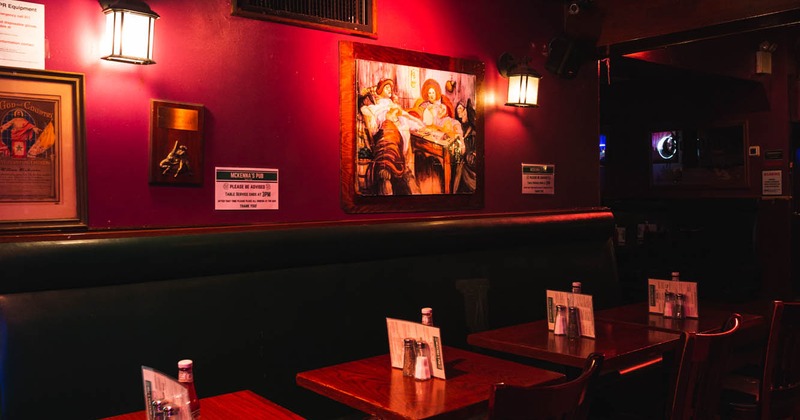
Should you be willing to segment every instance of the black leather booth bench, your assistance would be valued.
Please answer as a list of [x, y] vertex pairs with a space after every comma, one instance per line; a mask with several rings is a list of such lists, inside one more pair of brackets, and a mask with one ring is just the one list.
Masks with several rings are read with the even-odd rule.
[[444, 344], [468, 349], [465, 336], [470, 332], [544, 318], [545, 288], [568, 290], [572, 281], [583, 281], [584, 292], [594, 294], [596, 308], [616, 304], [618, 284], [612, 240], [613, 216], [606, 208], [540, 213], [438, 217], [416, 220], [294, 224], [211, 229], [73, 234], [0, 243], [0, 418], [7, 420], [34, 418], [97, 418], [143, 409], [141, 366], [145, 365], [176, 376], [178, 359], [194, 359], [197, 391], [203, 397], [247, 388], [308, 418], [336, 418], [344, 408], [295, 385], [296, 372], [388, 352], [385, 317], [418, 320], [421, 307], [432, 306], [436, 324], [442, 328]]

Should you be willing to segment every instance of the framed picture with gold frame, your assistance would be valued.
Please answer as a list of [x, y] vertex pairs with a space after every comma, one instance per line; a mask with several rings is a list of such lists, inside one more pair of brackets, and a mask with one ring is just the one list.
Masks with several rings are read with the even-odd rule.
[[484, 151], [482, 107], [482, 86], [485, 68], [483, 62], [340, 40], [340, 101], [341, 135], [340, 169], [342, 208], [349, 213], [437, 211], [474, 209], [483, 207], [484, 187], [483, 165]]
[[84, 74], [18, 68], [0, 67], [0, 233], [43, 230], [78, 230], [88, 228], [87, 205], [84, 97]]

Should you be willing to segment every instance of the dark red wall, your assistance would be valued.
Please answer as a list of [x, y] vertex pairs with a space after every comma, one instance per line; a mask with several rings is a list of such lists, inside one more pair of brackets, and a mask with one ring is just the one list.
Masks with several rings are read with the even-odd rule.
[[[83, 73], [86, 77], [86, 128], [90, 227], [95, 229], [345, 220], [435, 215], [440, 213], [351, 215], [340, 210], [338, 41], [347, 40], [483, 61], [486, 65], [485, 92], [485, 207], [480, 213], [511, 212], [593, 206], [599, 204], [597, 78], [595, 64], [585, 63], [576, 80], [564, 80], [548, 74], [542, 79], [539, 109], [517, 109], [503, 106], [507, 81], [498, 75], [494, 61], [502, 52], [533, 56], [532, 65], [544, 72], [543, 45], [560, 32], [564, 22], [562, 4], [551, 1], [514, 2], [445, 0], [432, 2], [378, 2], [378, 36], [375, 40], [232, 16], [230, 0], [148, 0], [149, 5], [162, 17], [156, 24], [155, 65], [137, 66], [100, 60], [98, 43], [105, 22], [98, 3], [90, 0], [44, 0], [48, 46], [46, 69]], [[150, 186], [148, 180], [149, 109], [151, 99], [202, 104], [206, 110], [204, 184], [200, 187]], [[280, 172], [280, 210], [271, 211], [214, 211], [213, 168], [217, 166], [278, 168]], [[520, 163], [556, 164], [556, 195], [521, 195]]]

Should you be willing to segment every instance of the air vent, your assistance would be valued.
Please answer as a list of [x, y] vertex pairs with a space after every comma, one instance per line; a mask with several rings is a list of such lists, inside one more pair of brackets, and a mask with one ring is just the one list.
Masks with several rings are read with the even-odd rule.
[[375, 15], [376, 15], [375, 4], [377, 0], [232, 0], [233, 15], [256, 19], [273, 21], [317, 29], [376, 38]]

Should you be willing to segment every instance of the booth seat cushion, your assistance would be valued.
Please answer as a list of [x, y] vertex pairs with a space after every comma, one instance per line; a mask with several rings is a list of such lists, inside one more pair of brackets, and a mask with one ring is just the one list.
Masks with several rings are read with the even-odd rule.
[[142, 364], [176, 377], [178, 359], [194, 359], [197, 389], [201, 397], [248, 388], [308, 418], [327, 418], [342, 407], [294, 385], [294, 377], [300, 371], [388, 352], [385, 317], [419, 320], [421, 307], [431, 306], [446, 344], [464, 348], [469, 332], [544, 318], [545, 288], [567, 290], [572, 281], [583, 281], [585, 293], [594, 294], [596, 307], [612, 305], [619, 294], [612, 240], [613, 217], [604, 210], [589, 211], [327, 226], [302, 226], [201, 234], [0, 243], [0, 263], [11, 275], [0, 279], [0, 419], [30, 418], [30, 412], [46, 417], [97, 418], [143, 409]]

